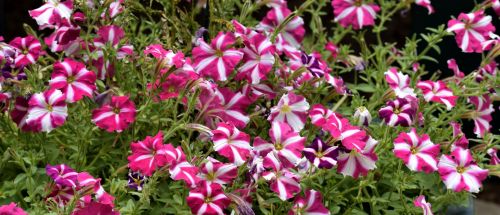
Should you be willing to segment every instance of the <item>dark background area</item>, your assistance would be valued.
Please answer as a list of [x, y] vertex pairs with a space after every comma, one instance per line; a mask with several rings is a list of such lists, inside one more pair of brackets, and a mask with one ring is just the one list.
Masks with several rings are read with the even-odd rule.
[[[405, 38], [415, 33], [421, 33], [426, 32], [425, 28], [432, 27], [447, 23], [451, 16], [457, 17], [461, 12], [468, 12], [472, 10], [474, 6], [474, 1], [466, 0], [437, 0], [431, 2], [435, 9], [436, 13], [429, 15], [424, 7], [412, 6], [412, 10], [402, 11], [394, 16], [392, 21], [387, 23], [388, 30], [382, 34], [385, 41], [396, 42], [400, 44], [404, 44]], [[23, 22], [29, 25], [37, 31], [38, 27], [35, 21], [29, 16], [28, 11], [41, 6], [43, 0], [0, 0], [0, 36], [3, 36], [7, 42], [18, 36], [26, 36], [23, 27]], [[430, 55], [439, 61], [439, 63], [427, 62], [421, 62], [425, 67], [427, 71], [438, 71], [442, 72], [442, 77], [452, 76], [453, 72], [447, 68], [447, 60], [452, 58], [456, 59], [457, 63], [462, 71], [467, 74], [477, 68], [481, 60], [481, 54], [475, 53], [463, 53], [457, 45], [453, 37], [447, 37], [440, 43], [441, 55], [431, 51]], [[500, 204], [500, 194], [496, 191], [500, 190], [500, 179], [491, 176], [485, 184], [485, 189], [479, 196], [480, 198]], [[498, 111], [499, 102], [495, 103], [496, 110], [493, 115], [493, 127], [491, 131], [498, 134], [500, 126], [500, 111]], [[324, 24], [327, 29], [333, 28], [333, 14], [331, 6], [329, 4], [324, 11], [328, 13], [324, 18]], [[463, 129], [468, 137], [475, 137], [472, 131], [474, 125], [471, 120], [465, 120]], [[500, 23], [498, 18], [490, 8], [486, 13], [493, 17], [493, 21], [498, 30], [500, 27]], [[302, 0], [288, 0], [290, 8], [298, 7], [302, 2]], [[266, 9], [255, 15], [260, 17], [265, 15]], [[310, 17], [304, 15], [305, 23], [309, 23]], [[374, 41], [374, 38], [367, 37], [367, 42]]]

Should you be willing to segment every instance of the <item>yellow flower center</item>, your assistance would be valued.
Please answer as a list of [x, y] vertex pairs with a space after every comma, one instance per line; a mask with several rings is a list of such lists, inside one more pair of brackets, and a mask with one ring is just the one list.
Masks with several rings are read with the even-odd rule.
[[461, 174], [465, 172], [466, 168], [462, 166], [458, 166], [456, 169], [459, 174]]
[[283, 105], [281, 108], [281, 112], [283, 113], [287, 113], [291, 112], [291, 107], [288, 105]]

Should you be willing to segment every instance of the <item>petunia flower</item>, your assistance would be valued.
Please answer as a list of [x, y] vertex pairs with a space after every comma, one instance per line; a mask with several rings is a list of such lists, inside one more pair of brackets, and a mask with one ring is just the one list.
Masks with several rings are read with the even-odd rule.
[[277, 194], [280, 199], [284, 201], [293, 197], [296, 193], [300, 192], [301, 188], [299, 181], [299, 176], [292, 172], [288, 169], [283, 167], [281, 162], [274, 156], [267, 156], [272, 159], [269, 161], [271, 170], [262, 173], [262, 176], [265, 180], [270, 181], [270, 189]]
[[48, 27], [53, 28], [60, 24], [62, 20], [70, 18], [73, 11], [73, 0], [60, 1], [62, 0], [47, 0], [44, 5], [36, 9], [29, 11], [30, 16], [35, 19], [37, 23], [41, 29]]
[[325, 49], [330, 52], [330, 53], [334, 59], [337, 58], [337, 57], [339, 53], [339, 49], [337, 45], [332, 42], [328, 42], [325, 46]]
[[419, 207], [422, 208], [423, 212], [423, 215], [433, 215], [432, 211], [431, 204], [426, 201], [425, 196], [421, 195], [415, 199], [413, 203], [414, 203], [415, 207]]
[[117, 215], [121, 214], [117, 211], [115, 211], [112, 205], [100, 203], [98, 202], [92, 202], [88, 204], [87, 204], [82, 208], [75, 209], [71, 214], [72, 215], [93, 215], [97, 214], [108, 215]]
[[461, 124], [456, 122], [450, 122], [451, 127], [452, 125], [453, 133], [453, 139], [455, 140], [452, 144], [452, 148], [450, 149], [454, 150], [456, 147], [460, 147], [466, 149], [468, 148], [469, 142], [467, 138], [461, 129]]
[[217, 81], [226, 81], [228, 77], [243, 57], [243, 52], [240, 51], [232, 47], [236, 40], [233, 34], [220, 32], [212, 41], [210, 45], [205, 42], [201, 39], [198, 40], [199, 46], [195, 47], [192, 52], [193, 53], [194, 65], [196, 72], [204, 76], [209, 77]]
[[93, 202], [110, 205], [113, 206], [114, 197], [110, 195], [110, 194], [106, 192], [101, 184], [101, 178], [95, 178], [87, 172], [80, 172], [77, 177], [79, 189], [84, 195], [81, 199], [85, 206]]
[[176, 158], [172, 165], [171, 163], [169, 170], [170, 176], [173, 180], [181, 180], [185, 182], [189, 187], [196, 187], [196, 186], [200, 180], [201, 179], [197, 176], [199, 171], [198, 168], [186, 160], [186, 158], [185, 154], [180, 146], [178, 146], [174, 151], [172, 155]]
[[485, 41], [489, 38], [489, 34], [495, 31], [495, 27], [492, 23], [492, 17], [487, 15], [485, 17], [484, 11], [480, 10], [468, 14], [462, 13], [455, 19], [448, 21], [448, 26], [447, 31], [455, 33], [456, 42], [462, 50], [464, 52], [474, 52], [481, 53], [483, 50], [481, 43]]
[[0, 208], [0, 214], [11, 215], [28, 215], [22, 208], [18, 207], [16, 203], [12, 202], [10, 204], [6, 205], [1, 205]]
[[172, 155], [175, 151], [174, 147], [170, 144], [163, 144], [163, 133], [160, 131], [155, 137], [148, 136], [142, 141], [135, 142], [130, 144], [132, 155], [128, 156], [129, 166], [132, 171], [137, 171], [146, 176], [150, 176], [158, 169], [168, 164], [172, 164], [176, 157]]
[[23, 38], [19, 37], [14, 38], [9, 44], [16, 49], [16, 54], [15, 58], [14, 63], [17, 68], [20, 68], [35, 63], [42, 53], [42, 49], [41, 44], [34, 36], [28, 35], [29, 36]]
[[[276, 46], [280, 52], [284, 51], [283, 46], [289, 45], [292, 47], [297, 48], [301, 47], [301, 43], [304, 38], [305, 32], [303, 19], [296, 15], [293, 19], [289, 20], [278, 35], [279, 39], [280, 40], [276, 40], [276, 43], [281, 45]], [[274, 32], [276, 28], [282, 24], [285, 20], [292, 12], [284, 4], [278, 7], [274, 7], [268, 11], [266, 15], [261, 22], [257, 25], [256, 29], [261, 31], [270, 32]]]
[[147, 177], [143, 175], [138, 172], [129, 172], [127, 176], [128, 180], [128, 186], [129, 188], [134, 190], [141, 191], [143, 188], [143, 186], [147, 179]]
[[214, 150], [223, 156], [229, 159], [233, 163], [238, 166], [240, 166], [245, 163], [249, 156], [251, 148], [250, 143], [250, 137], [247, 133], [242, 132], [232, 125], [224, 123], [219, 123], [217, 128], [211, 132], [213, 133], [212, 140], [214, 143]]
[[297, 165], [301, 158], [301, 153], [304, 148], [305, 138], [300, 136], [298, 132], [293, 131], [289, 125], [285, 123], [279, 122], [273, 122], [270, 131], [269, 129], [269, 134], [272, 143], [267, 143], [256, 138], [254, 142], [254, 147], [258, 148], [261, 152], [264, 157], [264, 166], [268, 167], [272, 166], [269, 159], [275, 159], [269, 157], [277, 157], [285, 168], [294, 167]]
[[376, 162], [378, 158], [374, 151], [375, 147], [379, 142], [370, 137], [369, 136], [365, 146], [359, 153], [356, 149], [350, 150], [340, 150], [339, 155], [337, 158], [337, 171], [345, 176], [351, 176], [357, 178], [360, 176], [365, 176], [369, 170], [372, 170], [376, 168]]
[[65, 100], [65, 95], [59, 90], [54, 89], [50, 89], [42, 93], [37, 93], [31, 96], [29, 102], [28, 115], [26, 119], [26, 123], [30, 124], [35, 131], [42, 131], [49, 132], [58, 127], [63, 125], [66, 119], [67, 115], [67, 106]]
[[428, 14], [431, 14], [435, 12], [434, 9], [431, 4], [431, 0], [415, 0], [415, 3], [420, 6], [424, 7], [428, 10]]
[[413, 124], [414, 116], [415, 118], [416, 109], [411, 102], [406, 99], [397, 98], [396, 100], [386, 102], [386, 105], [379, 110], [379, 116], [384, 120], [387, 125], [392, 127], [400, 125], [401, 126], [407, 127]]
[[190, 207], [193, 214], [202, 215], [224, 215], [224, 209], [228, 207], [231, 201], [224, 193], [222, 188], [220, 184], [215, 183], [211, 183], [204, 181], [195, 188], [190, 191], [188, 196], [186, 200], [189, 207]]
[[104, 129], [109, 132], [121, 132], [125, 129], [132, 123], [135, 121], [136, 111], [135, 104], [130, 100], [128, 96], [113, 96], [110, 103], [92, 111], [92, 122], [96, 124], [99, 128]]
[[329, 119], [332, 115], [336, 115], [336, 117], [341, 118], [343, 117], [338, 114], [328, 109], [321, 104], [316, 104], [311, 107], [311, 108], [309, 112], [309, 118], [310, 118], [313, 125], [323, 128]]
[[84, 64], [68, 58], [61, 62], [57, 62], [54, 66], [54, 70], [51, 76], [51, 80], [49, 82], [50, 87], [54, 89], [60, 89], [66, 96], [66, 102], [71, 103], [81, 100], [84, 96], [91, 98], [93, 97], [93, 92], [96, 88], [95, 84], [96, 78], [95, 73], [86, 69]]
[[349, 121], [345, 118], [337, 117], [337, 115], [333, 115], [333, 116], [329, 118], [323, 129], [329, 132], [331, 136], [337, 140], [341, 141], [343, 147], [347, 148], [349, 150], [354, 149], [358, 151], [362, 151], [366, 144], [367, 136], [365, 131], [356, 126], [351, 125]]
[[301, 195], [298, 195], [295, 199], [293, 207], [292, 207], [288, 213], [288, 215], [330, 215], [330, 211], [325, 207], [322, 201], [322, 196], [320, 192], [315, 190], [306, 190], [305, 193], [305, 197]]
[[27, 123], [28, 113], [29, 103], [28, 105], [29, 97], [28, 99], [24, 97], [17, 97], [14, 104], [14, 108], [11, 110], [10, 115], [12, 119], [22, 131], [30, 131], [33, 129], [32, 125], [33, 123], [29, 124]]
[[410, 80], [409, 76], [397, 71], [397, 69], [393, 67], [384, 73], [385, 75], [385, 79], [388, 84], [390, 87], [394, 92], [398, 98], [404, 98], [408, 96], [416, 97], [416, 93], [415, 95], [414, 91], [415, 90], [410, 87]]
[[500, 165], [500, 159], [497, 152], [499, 150], [495, 148], [489, 148], [487, 151], [488, 156], [489, 154], [490, 160], [490, 165]]
[[336, 159], [338, 155], [338, 146], [330, 146], [325, 143], [320, 137], [316, 137], [313, 141], [312, 144], [305, 148], [304, 147], [303, 153], [306, 158], [313, 164], [318, 168], [322, 168], [329, 169], [334, 167], [337, 163]]
[[271, 71], [273, 66], [275, 62], [274, 53], [275, 55], [275, 47], [267, 37], [261, 34], [257, 34], [252, 37], [244, 41], [245, 46], [242, 50], [243, 54], [244, 52], [242, 63], [243, 61], [243, 65], [239, 68], [239, 73], [237, 77], [241, 79], [246, 78], [250, 84], [259, 84], [263, 80], [267, 79], [267, 74]]
[[427, 173], [430, 173], [437, 170], [437, 157], [440, 151], [440, 146], [431, 142], [429, 135], [423, 134], [422, 136], [418, 135], [415, 128], [412, 128], [409, 133], [401, 132], [398, 136], [394, 141], [394, 149], [393, 151], [396, 157], [400, 158], [410, 170], [415, 171], [423, 171]]
[[307, 118], [307, 112], [309, 109], [309, 104], [303, 96], [297, 95], [292, 92], [283, 95], [277, 105], [271, 108], [271, 113], [268, 118], [269, 121], [274, 122], [284, 122], [291, 126], [293, 130], [298, 132], [303, 129]]
[[454, 73], [454, 77], [458, 79], [460, 79], [464, 78], [465, 75], [464, 74], [459, 68], [457, 64], [455, 59], [449, 59], [447, 62], [448, 68], [452, 70]]
[[480, 167], [476, 165], [469, 150], [458, 147], [449, 155], [442, 155], [439, 161], [438, 166], [438, 170], [441, 177], [447, 188], [459, 192], [463, 190], [473, 193], [478, 193], [481, 186], [481, 182], [488, 176], [488, 170], [481, 169]]
[[439, 80], [435, 82], [428, 80], [426, 81], [420, 81], [417, 83], [417, 87], [421, 89], [424, 95], [424, 98], [426, 102], [432, 101], [440, 103], [445, 104], [447, 108], [447, 110], [449, 110], [456, 105], [456, 101], [458, 97], [459, 96], [454, 96], [453, 93], [446, 85], [443, 81]]
[[226, 164], [219, 161], [210, 157], [201, 165], [199, 175], [198, 175], [200, 179], [209, 182], [217, 183], [222, 185], [229, 184], [237, 177], [238, 173], [238, 167], [233, 164]]
[[474, 121], [475, 126], [474, 128], [474, 132], [477, 136], [478, 137], [482, 137], [489, 131], [491, 127], [490, 123], [492, 119], [491, 113], [494, 111], [492, 103], [489, 96], [487, 95], [483, 95], [482, 97], [474, 96], [468, 98], [468, 101], [474, 105], [476, 109], [476, 110], [472, 112], [472, 118]]
[[56, 183], [57, 184], [74, 188], [78, 187], [77, 186], [77, 179], [78, 173], [67, 165], [65, 164], [60, 164], [52, 166], [48, 164], [47, 163], [46, 170], [46, 174], [52, 178]]
[[370, 113], [366, 107], [362, 106], [361, 106], [357, 108], [353, 116], [356, 120], [358, 126], [368, 126], [372, 119], [372, 117]]
[[365, 0], [332, 0], [331, 4], [334, 10], [333, 12], [335, 17], [334, 21], [339, 23], [341, 26], [346, 27], [352, 26], [354, 30], [355, 29], [360, 29], [364, 26], [369, 26], [374, 25], [374, 21], [376, 17], [376, 13], [381, 9], [378, 5], [371, 3], [366, 3]]

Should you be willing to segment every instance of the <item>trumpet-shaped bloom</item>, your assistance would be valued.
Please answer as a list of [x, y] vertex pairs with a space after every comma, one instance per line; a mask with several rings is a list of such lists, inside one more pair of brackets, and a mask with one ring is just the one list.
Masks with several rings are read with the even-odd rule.
[[267, 156], [271, 159], [269, 160], [270, 164], [270, 168], [273, 170], [269, 171], [263, 172], [262, 176], [265, 180], [270, 181], [270, 188], [273, 192], [277, 193], [279, 198], [284, 201], [293, 197], [296, 193], [300, 192], [301, 189], [299, 181], [300, 178], [294, 173], [283, 167], [281, 162], [274, 156]]
[[64, 94], [59, 90], [52, 89], [42, 93], [38, 93], [31, 96], [29, 103], [28, 116], [26, 120], [27, 123], [32, 125], [35, 131], [42, 131], [49, 132], [58, 127], [64, 124], [67, 116], [67, 107]]
[[432, 143], [428, 134], [424, 134], [421, 136], [418, 135], [415, 128], [412, 128], [409, 133], [402, 132], [398, 136], [394, 141], [394, 149], [393, 151], [396, 157], [400, 158], [410, 170], [415, 171], [423, 171], [429, 173], [437, 170], [437, 157], [440, 151], [440, 146]]
[[221, 185], [214, 183], [209, 183], [203, 180], [197, 188], [190, 190], [189, 194], [187, 198], [187, 203], [190, 208], [192, 213], [198, 215], [224, 215], [224, 209], [230, 205], [231, 200], [225, 195]]
[[429, 0], [415, 0], [415, 2], [416, 4], [424, 7], [428, 10], [428, 14], [431, 14], [435, 12], [433, 6], [432, 8], [431, 1]]
[[163, 135], [160, 131], [155, 137], [147, 136], [143, 141], [139, 141], [131, 144], [131, 148], [132, 154], [128, 158], [130, 170], [137, 171], [146, 176], [151, 176], [157, 169], [162, 167], [168, 164], [172, 164], [176, 158], [174, 154], [175, 148], [170, 144], [163, 144]]
[[492, 22], [492, 16], [484, 16], [484, 11], [480, 10], [478, 11], [466, 14], [462, 13], [458, 16], [458, 19], [453, 19], [448, 22], [448, 32], [454, 32], [457, 43], [463, 52], [477, 52], [479, 53], [483, 51], [481, 43], [485, 42], [489, 37], [490, 33], [494, 32], [495, 28]]
[[478, 137], [482, 137], [489, 131], [491, 127], [490, 123], [492, 119], [491, 113], [494, 111], [492, 103], [488, 95], [485, 95], [481, 97], [476, 96], [470, 97], [469, 96], [468, 101], [471, 103], [476, 107], [476, 110], [472, 113], [475, 126], [474, 128], [474, 132], [477, 136]]
[[480, 167], [476, 165], [469, 150], [458, 147], [449, 155], [442, 155], [438, 164], [438, 170], [442, 180], [445, 184], [448, 189], [452, 189], [456, 192], [459, 192], [463, 190], [473, 193], [478, 193], [482, 182], [488, 175], [488, 170], [481, 169]]
[[305, 124], [307, 117], [307, 112], [309, 109], [309, 104], [303, 96], [297, 95], [292, 92], [288, 92], [290, 93], [283, 95], [278, 103], [278, 105], [271, 108], [271, 114], [268, 118], [269, 121], [274, 122], [282, 122], [286, 123], [292, 127], [294, 131], [298, 131], [302, 130]]
[[48, 27], [53, 28], [61, 23], [65, 19], [69, 19], [73, 11], [73, 1], [71, 0], [62, 1], [58, 0], [47, 0], [44, 5], [36, 9], [29, 11], [30, 16], [35, 19], [37, 23], [42, 29]]
[[16, 53], [14, 61], [15, 66], [19, 68], [22, 67], [35, 63], [42, 53], [42, 49], [41, 44], [34, 36], [29, 35], [29, 36], [23, 38], [19, 37], [14, 38], [9, 44], [16, 49]]
[[445, 104], [447, 108], [447, 110], [449, 110], [456, 105], [456, 101], [458, 97], [459, 96], [454, 96], [452, 91], [448, 88], [444, 82], [439, 80], [440, 81], [434, 82], [429, 80], [427, 81], [420, 81], [417, 83], [417, 87], [421, 89], [424, 95], [424, 98], [427, 102], [432, 101], [440, 103]]
[[324, 168], [329, 169], [334, 167], [337, 163], [336, 159], [338, 155], [338, 146], [330, 146], [325, 143], [321, 140], [322, 139], [318, 137], [313, 140], [311, 145], [303, 149], [303, 153], [306, 158], [315, 166], [319, 168]]
[[343, 146], [349, 150], [354, 149], [358, 151], [362, 151], [366, 144], [367, 136], [365, 131], [356, 126], [351, 125], [348, 120], [348, 119], [336, 117], [336, 114], [328, 120], [324, 127], [325, 130], [329, 132], [332, 136], [334, 138], [341, 141]]
[[460, 70], [457, 64], [455, 59], [450, 59], [447, 61], [448, 67], [448, 68], [452, 70], [454, 72], [454, 76], [459, 79], [460, 79], [464, 78], [465, 74], [461, 71]]
[[199, 178], [208, 182], [212, 182], [217, 183], [222, 185], [225, 184], [229, 184], [237, 177], [238, 171], [237, 166], [233, 164], [226, 164], [214, 159], [210, 157], [200, 166]]
[[12, 119], [22, 131], [29, 131], [33, 129], [32, 124], [28, 124], [26, 120], [27, 120], [28, 116], [28, 110], [29, 106], [28, 101], [30, 100], [23, 97], [17, 97], [14, 104], [14, 107], [10, 113], [10, 115]]
[[198, 171], [198, 167], [195, 166], [190, 163], [186, 160], [186, 157], [180, 146], [178, 146], [172, 155], [175, 157], [175, 161], [173, 163], [169, 168], [170, 176], [173, 180], [181, 180], [185, 182], [190, 187], [195, 187], [196, 185], [199, 181], [200, 180], [198, 176], [197, 177]]
[[364, 26], [369, 26], [374, 25], [374, 21], [376, 17], [376, 13], [381, 9], [378, 5], [371, 3], [366, 3], [365, 0], [334, 0], [331, 2], [334, 12], [335, 17], [334, 21], [339, 23], [341, 26], [346, 27], [351, 26], [355, 29], [360, 29]]
[[294, 206], [292, 208], [288, 213], [288, 215], [329, 215], [330, 213], [328, 209], [324, 206], [322, 200], [322, 196], [320, 192], [315, 190], [306, 190], [305, 193], [305, 198], [301, 195], [297, 196], [294, 202]]
[[351, 177], [357, 178], [360, 176], [365, 176], [369, 170], [372, 170], [376, 168], [376, 162], [378, 158], [374, 151], [375, 147], [379, 142], [370, 137], [369, 136], [365, 146], [362, 151], [352, 150], [345, 150], [340, 152], [337, 158], [338, 163], [337, 171], [344, 175], [353, 176]]
[[234, 34], [221, 32], [212, 40], [210, 45], [203, 41], [203, 39], [198, 39], [199, 46], [195, 47], [192, 52], [193, 53], [194, 65], [196, 72], [206, 77], [210, 77], [217, 81], [226, 81], [228, 77], [243, 57], [243, 52], [231, 47], [235, 42]]
[[416, 109], [411, 102], [406, 99], [397, 98], [399, 99], [387, 102], [385, 107], [382, 107], [379, 111], [379, 116], [384, 120], [387, 125], [392, 127], [400, 125], [407, 127], [413, 124], [414, 116], [415, 118]]
[[250, 137], [247, 133], [242, 132], [232, 125], [224, 123], [219, 123], [217, 128], [211, 132], [213, 133], [212, 140], [214, 143], [214, 150], [218, 152], [221, 155], [229, 159], [233, 163], [238, 166], [244, 164], [248, 158], [251, 149], [250, 142]]
[[56, 183], [62, 186], [66, 186], [76, 188], [77, 186], [77, 179], [78, 173], [67, 165], [65, 164], [59, 164], [54, 166], [48, 165], [46, 167], [46, 174], [52, 178]]
[[369, 111], [366, 107], [362, 106], [361, 106], [356, 109], [356, 110], [353, 117], [357, 120], [357, 125], [360, 126], [368, 126], [372, 119], [372, 117]]
[[267, 37], [261, 34], [257, 34], [252, 37], [244, 41], [246, 47], [241, 50], [244, 54], [243, 59], [243, 65], [239, 68], [239, 72], [238, 77], [241, 79], [246, 78], [250, 84], [259, 84], [261, 80], [267, 79], [267, 75], [271, 70], [275, 61], [274, 55], [275, 53], [275, 47]]
[[114, 132], [112, 131], [120, 132], [127, 128], [131, 123], [135, 121], [136, 111], [135, 104], [130, 100], [128, 96], [113, 96], [110, 103], [92, 111], [92, 122], [96, 124], [99, 128], [104, 129], [109, 132]]
[[452, 125], [453, 131], [453, 139], [455, 140], [452, 144], [452, 150], [453, 150], [457, 147], [461, 147], [465, 149], [467, 149], [469, 144], [469, 142], [467, 138], [461, 129], [461, 124], [456, 122], [450, 122], [451, 127]]
[[[264, 161], [264, 166], [268, 167], [271, 166], [268, 157], [273, 156], [277, 157], [283, 165], [283, 167], [287, 168], [296, 166], [299, 162], [301, 158], [302, 154], [301, 153], [304, 148], [305, 138], [300, 136], [298, 132], [294, 132], [286, 123], [277, 122], [273, 122], [269, 134], [271, 138], [272, 144], [258, 141], [254, 142], [254, 147], [257, 147], [263, 151]], [[267, 157], [265, 151], [269, 152]]]
[[403, 72], [398, 72], [396, 68], [391, 68], [383, 74], [385, 74], [385, 79], [390, 87], [395, 93], [398, 98], [404, 98], [408, 96], [416, 97], [416, 93], [415, 95], [414, 91], [415, 90], [410, 87], [410, 80], [409, 76], [402, 73]]
[[313, 125], [323, 128], [329, 119], [334, 115], [338, 118], [342, 118], [339, 114], [332, 111], [328, 109], [321, 104], [316, 104], [314, 105], [313, 105], [309, 112], [309, 118], [310, 118]]
[[57, 62], [54, 66], [54, 70], [52, 74], [51, 79], [49, 82], [51, 88], [60, 89], [66, 96], [66, 102], [71, 103], [81, 100], [85, 96], [90, 98], [93, 97], [93, 92], [96, 88], [95, 84], [96, 78], [95, 73], [86, 69], [84, 64], [73, 60], [68, 58], [61, 62]]
[[[304, 22], [301, 17], [296, 16], [285, 25], [283, 29], [278, 35], [280, 39], [276, 42], [280, 44], [279, 46], [289, 46], [296, 48], [301, 47], [301, 43], [305, 35]], [[270, 10], [268, 12], [262, 21], [258, 25], [256, 29], [268, 32], [272, 32], [279, 26], [284, 22], [288, 15], [292, 13], [286, 6], [287, 5], [283, 5], [278, 7], [274, 7]], [[278, 48], [278, 50], [285, 51], [286, 48]]]
[[423, 212], [423, 215], [433, 215], [432, 211], [431, 204], [426, 201], [425, 196], [421, 195], [414, 200], [414, 203], [415, 207], [419, 207], [422, 208]]

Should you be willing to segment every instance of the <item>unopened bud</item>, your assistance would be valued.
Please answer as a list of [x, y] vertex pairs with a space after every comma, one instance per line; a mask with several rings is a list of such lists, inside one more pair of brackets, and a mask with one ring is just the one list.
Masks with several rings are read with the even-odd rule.
[[368, 126], [372, 119], [372, 117], [370, 113], [366, 107], [362, 106], [361, 106], [357, 108], [354, 114], [354, 117], [357, 122], [358, 122], [358, 126], [364, 125], [362, 126]]

